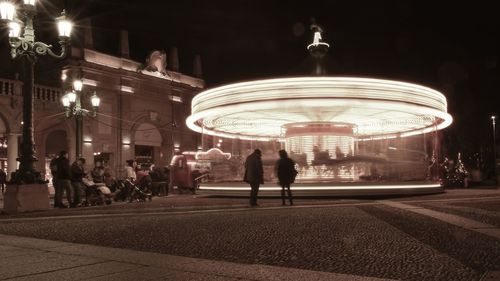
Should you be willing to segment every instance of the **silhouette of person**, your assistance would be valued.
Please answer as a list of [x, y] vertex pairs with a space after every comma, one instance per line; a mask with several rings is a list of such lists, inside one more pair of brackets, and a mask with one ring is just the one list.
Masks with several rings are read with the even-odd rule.
[[286, 201], [285, 193], [285, 189], [287, 190], [289, 199], [290, 205], [293, 205], [293, 201], [292, 194], [290, 187], [295, 180], [296, 175], [298, 173], [295, 168], [295, 162], [290, 158], [285, 150], [280, 150], [279, 153], [280, 159], [276, 162], [275, 169], [281, 188], [282, 205], [285, 205], [285, 199]]
[[73, 205], [70, 207], [78, 207], [81, 202], [82, 197], [85, 193], [85, 187], [83, 183], [83, 178], [86, 174], [85, 172], [84, 165], [86, 161], [85, 158], [78, 158], [70, 167], [70, 176], [71, 184], [73, 188]]
[[61, 151], [57, 160], [57, 167], [55, 176], [57, 179], [57, 184], [55, 187], [54, 207], [65, 208], [69, 207], [62, 203], [62, 197], [64, 192], [66, 192], [67, 202], [73, 207], [73, 190], [70, 179], [71, 179], [70, 170], [70, 165], [68, 157], [68, 152], [64, 151]]
[[262, 153], [259, 149], [255, 149], [255, 151], [246, 158], [245, 165], [245, 170], [244, 181], [250, 184], [251, 188], [250, 199], [250, 205], [253, 207], [258, 206], [257, 202], [257, 198], [260, 185], [264, 183], [263, 172], [263, 167], [261, 157]]
[[3, 194], [5, 191], [5, 187], [7, 174], [5, 172], [1, 167], [0, 169], [0, 190], [1, 188], [0, 192]]

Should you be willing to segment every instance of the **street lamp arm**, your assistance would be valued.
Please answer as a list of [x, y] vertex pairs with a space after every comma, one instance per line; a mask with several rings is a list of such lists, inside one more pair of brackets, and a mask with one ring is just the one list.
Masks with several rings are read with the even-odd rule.
[[66, 56], [67, 44], [65, 41], [60, 41], [61, 49], [61, 53], [57, 54], [52, 51], [53, 46], [42, 42], [31, 42], [30, 40], [23, 38], [16, 38], [10, 40], [11, 52], [12, 58], [16, 59], [15, 58], [22, 55], [28, 55], [31, 59], [36, 59], [36, 55], [48, 55], [52, 57], [57, 59], [61, 59]]
[[47, 54], [52, 57], [57, 59], [61, 59], [65, 57], [66, 56], [67, 44], [65, 41], [60, 41], [59, 43], [61, 47], [61, 53], [57, 54], [52, 51], [52, 45], [49, 45], [42, 42], [35, 42], [34, 45], [35, 52], [39, 55], [47, 55]]
[[91, 110], [93, 111], [88, 111], [88, 115], [92, 117], [96, 117], [97, 115], [97, 110]]
[[84, 108], [78, 107], [67, 107], [65, 111], [65, 114], [67, 118], [76, 117], [80, 118], [85, 116], [96, 117], [97, 115], [97, 109], [89, 110]]
[[18, 50], [21, 48], [23, 50], [27, 50], [30, 48], [29, 43], [29, 42], [22, 40], [18, 39], [12, 40], [13, 39], [9, 40], [9, 41], [11, 48], [11, 57], [14, 59], [16, 59], [18, 55], [19, 54], [20, 54]]
[[93, 116], [93, 112], [90, 110], [83, 108], [79, 107], [81, 108], [77, 109], [77, 113], [75, 113], [75, 115], [86, 116], [91, 115], [89, 116], [96, 117], [94, 116]]

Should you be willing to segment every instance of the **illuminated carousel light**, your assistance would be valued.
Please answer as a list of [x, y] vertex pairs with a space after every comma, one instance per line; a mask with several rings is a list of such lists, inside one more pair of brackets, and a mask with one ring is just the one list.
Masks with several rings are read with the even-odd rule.
[[252, 140], [268, 140], [277, 139], [282, 140], [282, 127], [289, 123], [306, 122], [329, 122], [353, 124], [356, 129], [354, 136], [360, 140], [411, 136], [445, 128], [452, 123], [452, 117], [447, 112], [447, 101], [443, 94], [427, 87], [403, 82], [377, 79], [342, 77], [300, 77], [263, 80], [233, 84], [205, 91], [197, 95], [192, 102], [192, 114], [186, 121], [189, 128], [200, 133], [222, 137]]
[[[428, 192], [439, 192], [436, 177], [429, 172], [431, 168], [426, 148], [425, 134], [448, 127], [454, 121], [447, 111], [447, 101], [443, 94], [425, 86], [390, 80], [348, 77], [325, 77], [317, 76], [260, 80], [233, 84], [203, 91], [192, 99], [192, 113], [185, 122], [189, 128], [202, 134], [232, 139], [259, 141], [281, 141], [281, 145], [295, 162], [298, 173], [293, 190], [321, 191], [364, 190], [404, 190], [415, 189], [426, 190], [438, 188]], [[219, 186], [217, 182], [200, 188], [208, 191], [235, 192], [249, 189], [233, 184], [238, 171], [215, 166], [220, 173], [226, 171], [228, 182]], [[403, 159], [401, 155], [413, 151], [400, 146], [403, 138], [421, 135], [424, 152], [414, 153], [413, 158]], [[438, 140], [428, 145], [433, 154]], [[273, 155], [267, 154], [267, 161], [271, 164]], [[214, 173], [214, 179], [221, 179], [225, 177]], [[391, 149], [391, 144], [395, 144], [402, 149]], [[278, 190], [279, 187], [264, 187], [269, 190]], [[341, 183], [342, 187], [335, 184], [328, 187], [328, 183]], [[415, 184], [416, 180], [427, 182], [422, 184]], [[227, 167], [238, 167], [236, 162]], [[373, 149], [379, 145], [386, 149]], [[220, 141], [214, 146], [221, 147]]]
[[[388, 80], [352, 77], [326, 77], [323, 59], [331, 46], [322, 39], [323, 28], [314, 22], [310, 27], [314, 32], [313, 42], [306, 47], [315, 61], [314, 77], [300, 77], [258, 80], [227, 85], [203, 91], [192, 99], [192, 112], [185, 122], [189, 128], [204, 135], [214, 136], [212, 146], [221, 147], [222, 139], [216, 142], [217, 137], [238, 140], [223, 146], [230, 147], [236, 156], [226, 161], [208, 161], [206, 168], [208, 175], [206, 184], [201, 183], [200, 190], [222, 195], [236, 194], [240, 196], [251, 189], [240, 182], [245, 170], [243, 158], [256, 148], [261, 148], [264, 180], [268, 183], [276, 183], [275, 166], [278, 149], [285, 149], [293, 160], [298, 173], [292, 189], [302, 195], [384, 194], [433, 193], [441, 191], [435, 157], [439, 142], [436, 132], [449, 126], [453, 120], [447, 109], [447, 100], [442, 93], [427, 87], [410, 83]], [[277, 196], [281, 188], [273, 184], [260, 189], [268, 196]], [[252, 141], [265, 141], [256, 144]]]
[[[309, 191], [320, 190], [348, 190], [371, 189], [418, 189], [435, 188], [439, 188], [441, 184], [396, 184], [394, 185], [366, 185], [344, 186], [318, 186], [296, 187], [292, 186], [291, 189], [294, 190], [305, 190]], [[250, 190], [250, 187], [222, 186], [216, 186], [200, 187], [201, 190], [205, 189], [209, 190], [232, 191], [243, 191]], [[280, 191], [282, 187], [275, 186], [277, 187], [260, 187], [259, 190], [262, 191], [268, 190], [275, 191]]]

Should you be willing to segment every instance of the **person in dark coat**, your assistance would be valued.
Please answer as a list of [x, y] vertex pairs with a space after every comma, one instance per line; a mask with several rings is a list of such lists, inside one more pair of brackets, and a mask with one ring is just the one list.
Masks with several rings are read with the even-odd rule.
[[245, 165], [245, 170], [244, 181], [250, 184], [251, 188], [250, 199], [250, 206], [257, 206], [257, 198], [260, 185], [264, 183], [263, 171], [263, 167], [261, 158], [262, 154], [259, 149], [255, 149], [255, 151], [246, 158]]
[[286, 150], [280, 150], [279, 153], [280, 159], [276, 162], [275, 169], [281, 188], [282, 205], [285, 205], [285, 189], [287, 189], [290, 205], [293, 205], [293, 200], [291, 191], [290, 186], [294, 181], [297, 174], [295, 167], [295, 163], [292, 159], [288, 157]]
[[62, 203], [62, 196], [64, 191], [66, 192], [66, 196], [69, 204], [73, 206], [73, 192], [70, 179], [71, 179], [70, 170], [70, 166], [68, 157], [68, 153], [65, 151], [61, 151], [57, 160], [57, 165], [56, 163], [57, 168], [55, 178], [56, 176], [57, 182], [55, 195], [54, 202], [54, 207], [63, 208], [67, 208], [67, 206]]
[[71, 169], [71, 184], [73, 188], [74, 197], [73, 201], [73, 205], [70, 207], [77, 207], [81, 202], [82, 195], [86, 194], [85, 193], [85, 186], [84, 186], [82, 181], [85, 174], [84, 165], [86, 161], [84, 158], [80, 158], [72, 164]]
[[1, 193], [3, 194], [5, 191], [6, 178], [7, 176], [5, 172], [1, 167], [0, 170], [0, 183]]

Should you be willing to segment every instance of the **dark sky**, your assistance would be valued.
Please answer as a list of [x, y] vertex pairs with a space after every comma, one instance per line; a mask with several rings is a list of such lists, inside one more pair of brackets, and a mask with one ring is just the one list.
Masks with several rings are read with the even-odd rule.
[[[441, 91], [448, 97], [451, 114], [456, 118], [454, 124], [446, 133], [449, 142], [475, 149], [491, 142], [491, 123], [489, 116], [494, 113], [499, 114], [500, 94], [499, 46], [500, 26], [494, 1], [321, 1], [236, 1], [203, 1], [183, 0], [179, 1], [59, 0], [44, 0], [44, 8], [51, 15], [64, 6], [77, 23], [89, 17], [93, 23], [95, 48], [106, 53], [117, 53], [119, 29], [129, 30], [131, 58], [143, 62], [149, 50], [158, 49], [168, 50], [172, 46], [178, 46], [182, 73], [191, 74], [194, 54], [201, 54], [203, 63], [204, 77], [209, 87], [231, 82], [266, 77], [310, 74], [311, 61], [305, 49], [312, 36], [309, 30], [310, 20], [313, 16], [325, 29], [324, 37], [332, 46], [327, 59], [329, 75], [347, 75], [396, 79], [423, 84]], [[49, 26], [47, 17], [42, 15], [42, 38], [54, 32]], [[2, 46], [2, 66], [7, 49]], [[75, 41], [81, 36], [77, 29]]]

